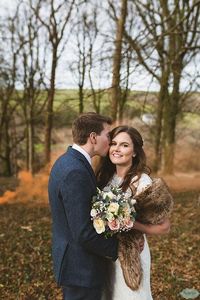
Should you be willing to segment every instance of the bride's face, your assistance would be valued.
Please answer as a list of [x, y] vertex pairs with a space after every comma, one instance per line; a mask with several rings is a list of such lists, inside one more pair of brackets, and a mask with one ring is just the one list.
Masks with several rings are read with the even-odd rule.
[[133, 156], [135, 156], [134, 150], [134, 146], [132, 141], [129, 135], [125, 132], [122, 132], [118, 134], [112, 139], [109, 151], [109, 156], [112, 163], [116, 165], [127, 166], [131, 166]]

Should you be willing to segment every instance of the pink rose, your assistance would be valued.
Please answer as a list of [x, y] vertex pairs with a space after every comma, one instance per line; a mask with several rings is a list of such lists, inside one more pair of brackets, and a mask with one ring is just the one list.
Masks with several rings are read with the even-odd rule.
[[128, 229], [131, 229], [133, 227], [134, 223], [131, 219], [128, 219], [124, 220], [125, 227]]
[[110, 222], [108, 222], [108, 227], [109, 225], [110, 230], [115, 231], [115, 230], [119, 230], [120, 226], [120, 224], [118, 220], [115, 219]]

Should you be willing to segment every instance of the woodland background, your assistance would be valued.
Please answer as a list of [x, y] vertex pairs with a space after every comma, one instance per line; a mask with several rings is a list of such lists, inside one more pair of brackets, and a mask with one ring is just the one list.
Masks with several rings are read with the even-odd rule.
[[[171, 189], [175, 199], [175, 205], [171, 233], [166, 237], [149, 238], [152, 251], [152, 287], [155, 300], [184, 299], [180, 294], [186, 287], [199, 292], [199, 275], [198, 251], [200, 244], [199, 238], [200, 174], [200, 161], [199, 157], [200, 135], [200, 1], [196, 0], [123, 0], [119, 1], [75, 0], [16, 0], [6, 11], [0, 10], [0, 190], [0, 248], [2, 254], [0, 260], [0, 299], [61, 299], [60, 290], [56, 288], [53, 277], [50, 250], [51, 236], [50, 229], [51, 221], [47, 198], [47, 185], [49, 169], [54, 161], [72, 141], [71, 136], [71, 122], [81, 112], [94, 111], [111, 116], [116, 124], [129, 124], [139, 129], [144, 139], [144, 146], [153, 175], [164, 177]], [[144, 89], [136, 90], [140, 83]]]

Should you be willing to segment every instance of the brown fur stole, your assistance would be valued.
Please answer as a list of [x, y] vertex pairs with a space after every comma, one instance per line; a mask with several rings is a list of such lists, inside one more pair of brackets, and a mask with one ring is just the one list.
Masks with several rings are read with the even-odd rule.
[[[164, 218], [169, 217], [173, 207], [173, 199], [165, 182], [160, 178], [156, 178], [158, 179], [153, 179], [152, 185], [148, 186], [145, 190], [133, 198], [138, 202], [135, 205], [137, 215], [136, 219], [142, 223], [153, 224], [157, 224], [161, 223]], [[133, 290], [137, 290], [139, 288], [142, 278], [142, 268], [140, 258], [140, 254], [138, 244], [143, 234], [140, 232], [135, 230], [131, 230], [131, 231], [121, 234], [119, 238], [119, 258], [121, 265], [125, 281], [128, 287], [129, 287]]]

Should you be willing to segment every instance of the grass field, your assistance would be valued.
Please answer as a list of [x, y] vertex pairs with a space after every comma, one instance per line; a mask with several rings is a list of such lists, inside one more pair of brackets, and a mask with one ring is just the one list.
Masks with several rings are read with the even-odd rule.
[[[61, 295], [60, 291], [56, 286], [52, 273], [51, 250], [51, 234], [50, 230], [51, 222], [49, 207], [45, 204], [24, 203], [17, 201], [14, 203], [0, 205], [0, 299], [9, 300], [61, 300]], [[200, 291], [200, 269], [199, 250], [200, 246], [199, 233], [200, 205], [199, 192], [191, 192], [179, 193], [174, 194], [175, 202], [174, 212], [172, 216], [172, 226], [170, 234], [166, 236], [149, 238], [149, 242], [152, 255], [152, 287], [154, 300], [174, 300], [183, 299], [179, 294], [184, 288], [194, 288]]]

